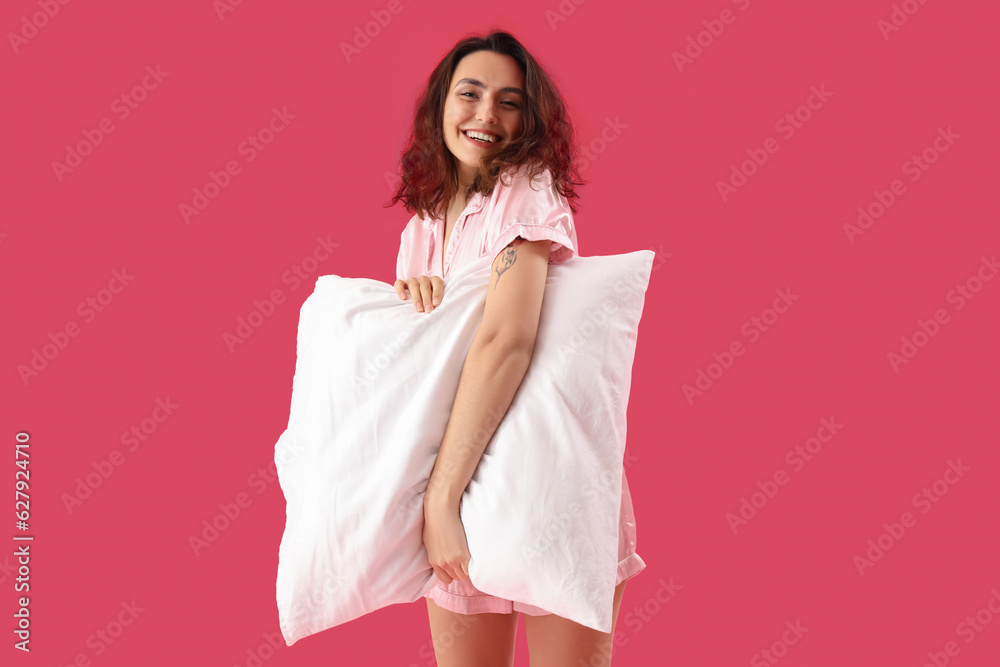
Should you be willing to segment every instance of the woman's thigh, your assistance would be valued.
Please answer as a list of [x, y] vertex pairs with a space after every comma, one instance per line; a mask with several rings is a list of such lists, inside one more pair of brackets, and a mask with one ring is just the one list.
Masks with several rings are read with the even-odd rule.
[[438, 667], [465, 667], [472, 665], [487, 667], [512, 667], [519, 613], [492, 613], [460, 614], [440, 607], [431, 599], [427, 598], [428, 615], [434, 649]]
[[577, 667], [584, 665], [591, 667], [604, 667], [611, 664], [612, 640], [620, 606], [627, 580], [621, 582], [615, 589], [613, 608], [613, 625], [610, 633], [602, 633], [554, 614], [539, 616], [524, 615], [526, 636], [531, 667]]

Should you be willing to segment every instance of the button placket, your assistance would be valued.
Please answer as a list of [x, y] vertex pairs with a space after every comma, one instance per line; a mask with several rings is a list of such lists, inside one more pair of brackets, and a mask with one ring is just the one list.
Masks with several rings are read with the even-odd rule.
[[[426, 248], [426, 265], [432, 269], [433, 269], [434, 259], [434, 250], [436, 243], [434, 238], [435, 234], [432, 230], [431, 234], [428, 238]], [[431, 271], [427, 271], [425, 275], [430, 275]]]
[[[483, 194], [476, 192], [470, 200], [457, 221], [452, 231], [452, 238], [449, 238], [449, 242], [448, 247], [441, 250], [444, 255], [444, 272], [448, 274], [453, 253], [450, 248], [456, 247], [467, 220], [468, 216], [479, 212], [482, 208]], [[441, 236], [438, 242], [443, 240], [445, 224], [443, 221], [439, 227]]]
[[460, 238], [468, 213], [459, 218], [454, 227], [447, 248], [445, 248], [444, 269], [445, 273], [448, 273], [450, 268], [451, 259], [454, 254], [452, 250], [456, 245]]

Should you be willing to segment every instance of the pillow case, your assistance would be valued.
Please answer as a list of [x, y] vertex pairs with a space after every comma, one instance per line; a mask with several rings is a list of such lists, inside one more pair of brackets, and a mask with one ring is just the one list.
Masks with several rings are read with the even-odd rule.
[[[289, 421], [275, 446], [275, 463], [286, 502], [286, 522], [279, 548], [276, 589], [280, 628], [287, 645], [389, 605], [419, 601], [437, 582], [423, 545], [423, 495], [447, 425], [465, 358], [482, 318], [493, 257], [487, 255], [449, 274], [442, 303], [429, 313], [416, 312], [410, 299], [400, 300], [391, 285], [371, 279], [321, 275], [300, 310]], [[462, 498], [460, 511], [470, 550], [470, 583], [485, 593], [530, 604], [603, 632], [611, 631], [627, 406], [638, 326], [655, 253], [645, 250], [616, 255], [573, 257], [549, 267], [532, 361], [506, 414], [488, 424], [496, 429]]]

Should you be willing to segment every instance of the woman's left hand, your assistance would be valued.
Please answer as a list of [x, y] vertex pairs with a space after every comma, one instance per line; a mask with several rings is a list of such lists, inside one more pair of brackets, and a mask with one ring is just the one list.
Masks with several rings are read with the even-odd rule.
[[424, 517], [423, 540], [428, 555], [428, 559], [437, 577], [443, 584], [448, 585], [455, 579], [469, 581], [468, 566], [471, 555], [469, 551], [466, 535], [460, 516], [459, 508], [440, 503], [424, 503]]

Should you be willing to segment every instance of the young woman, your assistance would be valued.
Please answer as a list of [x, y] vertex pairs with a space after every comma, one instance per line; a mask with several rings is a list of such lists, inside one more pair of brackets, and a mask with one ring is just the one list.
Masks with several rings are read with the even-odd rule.
[[[602, 633], [530, 605], [486, 595], [472, 586], [468, 572], [470, 556], [460, 513], [460, 500], [497, 425], [493, 415], [505, 415], [529, 365], [536, 336], [548, 266], [577, 254], [573, 185], [582, 185], [573, 165], [572, 133], [559, 92], [533, 57], [508, 33], [495, 31], [485, 36], [460, 40], [433, 71], [417, 108], [412, 137], [402, 157], [403, 184], [388, 206], [401, 200], [413, 215], [401, 235], [395, 288], [401, 299], [412, 298], [416, 310], [429, 314], [445, 297], [448, 272], [487, 254], [494, 257], [483, 318], [466, 358], [446, 431], [424, 497], [424, 541], [438, 584], [426, 595], [430, 627], [438, 666], [512, 666], [517, 623], [523, 612], [532, 667], [610, 663], [612, 633]], [[616, 622], [626, 580], [646, 567], [635, 551], [635, 522], [627, 483], [623, 474], [620, 516], [619, 561], [613, 607]]]

